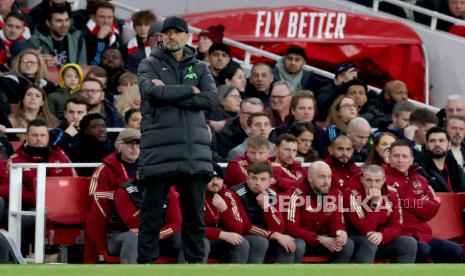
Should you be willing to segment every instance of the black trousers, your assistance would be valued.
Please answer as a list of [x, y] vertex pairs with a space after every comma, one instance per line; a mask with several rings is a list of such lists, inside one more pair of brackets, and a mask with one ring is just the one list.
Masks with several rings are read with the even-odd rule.
[[204, 204], [204, 197], [207, 185], [212, 177], [205, 175], [177, 175], [177, 176], [162, 178], [148, 178], [143, 181], [144, 190], [143, 195], [143, 205], [141, 209], [138, 245], [138, 263], [152, 263], [157, 259], [160, 254], [159, 232], [163, 222], [162, 212], [170, 186], [175, 184], [180, 196], [182, 215], [182, 245], [186, 261], [189, 263], [201, 263], [204, 255], [204, 240], [205, 236], [204, 231], [205, 226], [203, 210]]

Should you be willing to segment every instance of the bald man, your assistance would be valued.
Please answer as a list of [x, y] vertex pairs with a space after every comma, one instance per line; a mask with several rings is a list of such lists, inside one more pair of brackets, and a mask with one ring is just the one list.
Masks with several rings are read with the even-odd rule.
[[403, 81], [399, 80], [391, 80], [386, 83], [381, 94], [379, 94], [375, 101], [377, 108], [381, 110], [385, 114], [390, 115], [395, 104], [400, 101], [408, 99], [408, 89], [406, 85]]
[[290, 189], [287, 193], [290, 199], [289, 207], [287, 211], [286, 219], [287, 233], [296, 238], [297, 252], [302, 252], [303, 254], [296, 257], [296, 263], [299, 263], [304, 254], [321, 256], [321, 255], [329, 257], [332, 263], [349, 263], [354, 249], [354, 244], [347, 236], [342, 214], [342, 210], [337, 210], [339, 192], [335, 189], [331, 189], [331, 180], [332, 174], [330, 166], [322, 161], [316, 161], [310, 165], [306, 179], [301, 187]]

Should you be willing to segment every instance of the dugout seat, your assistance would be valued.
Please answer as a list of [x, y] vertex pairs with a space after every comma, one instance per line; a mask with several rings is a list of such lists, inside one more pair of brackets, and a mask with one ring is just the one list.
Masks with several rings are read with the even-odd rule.
[[464, 230], [464, 226], [462, 216], [462, 210], [464, 205], [463, 198], [463, 194], [453, 193], [435, 193], [441, 200], [441, 206], [436, 216], [431, 219], [428, 223], [432, 229], [433, 236], [438, 238], [462, 242], [465, 235]]

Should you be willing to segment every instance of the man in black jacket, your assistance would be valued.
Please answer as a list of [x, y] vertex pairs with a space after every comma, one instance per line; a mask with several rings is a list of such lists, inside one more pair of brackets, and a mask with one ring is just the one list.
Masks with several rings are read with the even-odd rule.
[[141, 141], [140, 174], [145, 190], [141, 212], [138, 249], [138, 263], [152, 263], [159, 255], [159, 234], [161, 223], [161, 211], [171, 184], [175, 183], [181, 199], [183, 223], [181, 236], [186, 260], [190, 263], [201, 263], [204, 255], [204, 232], [203, 209], [205, 190], [213, 174], [212, 158], [209, 135], [204, 113], [213, 109], [218, 103], [215, 82], [206, 64], [195, 59], [195, 49], [187, 45], [189, 37], [187, 23], [180, 17], [168, 17], [162, 25], [163, 43], [154, 49], [148, 58], [143, 60], [138, 68], [139, 85], [142, 97], [141, 110], [143, 117], [141, 125], [142, 133]]
[[422, 152], [418, 153], [415, 157], [417, 161], [422, 168], [418, 173], [428, 180], [430, 186], [437, 192], [465, 192], [465, 176], [463, 170], [458, 165], [452, 154], [450, 152], [450, 137], [444, 129], [436, 127], [433, 128], [429, 129], [426, 135], [426, 143]]

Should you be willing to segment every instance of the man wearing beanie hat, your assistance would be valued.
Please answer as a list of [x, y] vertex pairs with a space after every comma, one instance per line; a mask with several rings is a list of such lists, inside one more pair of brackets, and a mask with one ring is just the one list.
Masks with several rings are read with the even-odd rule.
[[[102, 160], [102, 164], [97, 167], [92, 175], [89, 190], [89, 194], [93, 199], [91, 203], [91, 212], [89, 218], [98, 219], [99, 223], [104, 228], [95, 228], [95, 222], [91, 222], [86, 231], [90, 237], [90, 242], [94, 244], [97, 248], [99, 252], [105, 252], [106, 248], [105, 229], [110, 220], [113, 194], [122, 184], [136, 176], [140, 151], [139, 147], [141, 134], [138, 130], [128, 128], [120, 132], [115, 142], [115, 146], [116, 150], [107, 156]], [[82, 121], [87, 121], [86, 116]], [[135, 262], [135, 257], [132, 261]]]
[[242, 234], [243, 222], [239, 210], [242, 206], [241, 202], [236, 197], [233, 192], [228, 189], [224, 184], [224, 176], [223, 169], [217, 164], [213, 163], [214, 175], [212, 179], [208, 184], [204, 202], [205, 206], [204, 211], [204, 217], [206, 226], [205, 233], [209, 247], [206, 251], [205, 260], [210, 256], [228, 263], [247, 263], [249, 252], [249, 243], [240, 235]]
[[201, 263], [204, 258], [204, 228], [203, 213], [205, 189], [213, 174], [212, 155], [208, 129], [205, 118], [205, 111], [211, 111], [218, 103], [215, 82], [205, 63], [198, 61], [195, 57], [195, 49], [187, 44], [189, 39], [188, 26], [185, 20], [179, 17], [167, 17], [162, 25], [163, 43], [154, 48], [148, 58], [143, 60], [138, 68], [139, 85], [142, 97], [141, 110], [143, 115], [141, 126], [143, 133], [141, 139], [140, 176], [145, 188], [140, 224], [138, 263], [152, 263], [159, 255], [159, 233], [162, 222], [161, 212], [170, 186], [175, 183], [181, 199], [183, 223], [182, 228], [182, 240], [186, 261], [190, 263]]
[[208, 51], [210, 47], [211, 46], [216, 43], [222, 43], [224, 34], [223, 35], [224, 30], [224, 26], [222, 25], [218, 25], [214, 26], [210, 26], [205, 30], [199, 33], [199, 38], [197, 52], [197, 58], [200, 60], [205, 60], [207, 56]]

